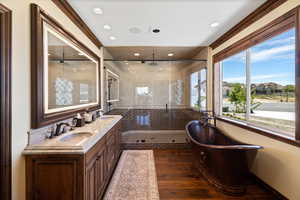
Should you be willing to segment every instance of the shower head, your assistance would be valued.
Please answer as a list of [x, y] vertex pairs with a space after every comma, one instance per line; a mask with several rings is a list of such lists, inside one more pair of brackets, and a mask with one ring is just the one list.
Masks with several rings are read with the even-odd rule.
[[149, 64], [148, 62], [148, 65], [153, 66], [157, 66], [158, 64], [159, 63], [155, 62], [155, 57], [154, 48], [153, 51], [152, 56], [152, 60]]

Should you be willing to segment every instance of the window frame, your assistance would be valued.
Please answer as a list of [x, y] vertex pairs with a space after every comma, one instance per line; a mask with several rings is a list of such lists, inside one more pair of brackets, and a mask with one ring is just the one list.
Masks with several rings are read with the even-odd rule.
[[[199, 78], [200, 76], [199, 81], [200, 81], [199, 92], [199, 97], [200, 111], [207, 111], [208, 94], [207, 90], [208, 86], [208, 80], [207, 82], [208, 75], [208, 71], [206, 67], [202, 68], [199, 71]], [[201, 70], [205, 70], [205, 76], [206, 88], [205, 95], [206, 99], [205, 108], [203, 109], [201, 109]]]
[[[190, 100], [189, 104], [192, 109], [196, 111], [198, 111], [197, 108], [192, 105], [192, 80], [191, 82], [192, 78], [192, 75], [195, 73], [197, 73], [198, 83], [199, 86], [200, 78], [200, 70], [198, 71], [199, 70], [195, 71], [194, 71], [189, 74], [190, 90], [189, 89], [190, 95]], [[198, 97], [199, 107], [200, 110], [200, 93], [198, 93]], [[200, 92], [200, 91], [201, 90], [197, 91]]]
[[220, 65], [221, 61], [244, 50], [248, 49], [256, 45], [274, 37], [292, 28], [295, 28], [296, 33], [295, 46], [296, 44], [295, 55], [295, 85], [296, 89], [295, 94], [296, 99], [295, 104], [295, 138], [284, 135], [278, 132], [257, 126], [247, 124], [241, 121], [232, 119], [224, 116], [217, 115], [217, 120], [225, 122], [254, 132], [266, 136], [276, 139], [289, 144], [295, 145], [300, 147], [300, 6], [297, 7], [276, 19], [259, 29], [250, 34], [244, 38], [234, 43], [213, 56], [213, 111], [215, 111], [217, 102], [215, 98], [220, 98], [215, 95], [215, 84], [221, 84], [215, 82], [216, 77], [215, 68]]

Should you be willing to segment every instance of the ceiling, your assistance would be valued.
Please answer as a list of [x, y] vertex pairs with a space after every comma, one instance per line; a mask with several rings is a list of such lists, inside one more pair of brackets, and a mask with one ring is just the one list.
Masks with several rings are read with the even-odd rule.
[[[191, 59], [199, 53], [203, 48], [204, 47], [106, 47], [106, 50], [112, 55], [114, 59], [119, 60], [149, 60], [153, 59], [153, 53], [154, 51], [155, 60], [168, 60], [187, 59]], [[174, 54], [172, 57], [168, 56], [169, 52]], [[139, 56], [134, 56], [134, 53], [138, 53], [141, 55]], [[105, 58], [109, 58], [106, 55]]]
[[[67, 0], [95, 34], [104, 46], [207, 46], [210, 44], [262, 4], [267, 0]], [[104, 14], [98, 15], [93, 12], [94, 8], [101, 8]], [[110, 25], [112, 29], [107, 31], [102, 27], [106, 24]], [[213, 22], [218, 22], [220, 25], [214, 28], [210, 27]], [[159, 28], [161, 32], [156, 34], [151, 31], [156, 28]], [[111, 40], [110, 36], [116, 37], [116, 40]], [[128, 30], [133, 28], [133, 33]]]

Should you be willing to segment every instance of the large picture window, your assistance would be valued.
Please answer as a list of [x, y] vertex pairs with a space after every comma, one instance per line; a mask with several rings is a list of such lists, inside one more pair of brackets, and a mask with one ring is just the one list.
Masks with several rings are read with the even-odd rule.
[[296, 32], [294, 27], [288, 30], [249, 48], [220, 62], [221, 70], [221, 76], [222, 84], [220, 93], [222, 97], [221, 108], [221, 115], [227, 117], [237, 120], [241, 120], [251, 125], [282, 133], [288, 136], [295, 137], [295, 51], [296, 47], [295, 42]]

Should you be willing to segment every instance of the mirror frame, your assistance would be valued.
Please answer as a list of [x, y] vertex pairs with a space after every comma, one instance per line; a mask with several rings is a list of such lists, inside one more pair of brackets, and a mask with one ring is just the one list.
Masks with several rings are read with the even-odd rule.
[[[31, 4], [31, 128], [38, 128], [69, 118], [74, 117], [78, 112], [83, 112], [87, 109], [92, 110], [96, 110], [101, 109], [101, 67], [100, 58], [93, 52], [76, 38], [73, 34], [63, 28], [63, 26], [50, 16], [36, 4]], [[47, 113], [45, 112], [44, 101], [44, 40], [43, 36], [44, 30], [44, 22], [48, 25], [69, 41], [75, 46], [86, 54], [92, 58], [97, 61], [98, 67], [98, 79], [99, 83], [98, 88], [98, 104], [93, 106], [85, 106], [80, 108], [68, 109], [62, 111]]]
[[[108, 103], [111, 102], [118, 102], [120, 98], [120, 76], [116, 74], [110, 70], [106, 68], [106, 93], [107, 91], [106, 99]], [[110, 74], [116, 78], [117, 80], [118, 88], [117, 95], [117, 99], [109, 100], [108, 93], [108, 78], [109, 74]]]

